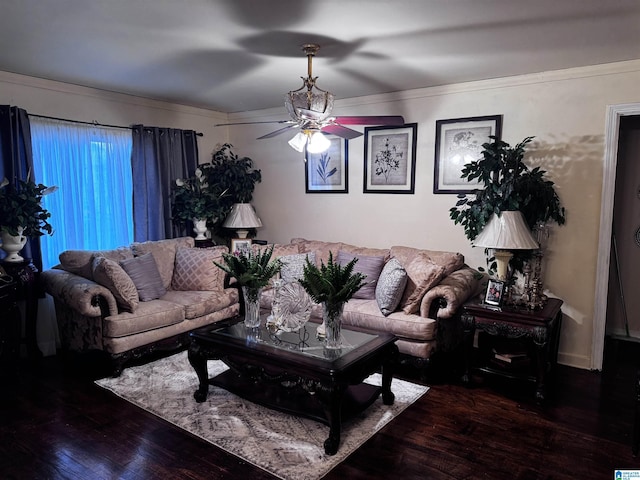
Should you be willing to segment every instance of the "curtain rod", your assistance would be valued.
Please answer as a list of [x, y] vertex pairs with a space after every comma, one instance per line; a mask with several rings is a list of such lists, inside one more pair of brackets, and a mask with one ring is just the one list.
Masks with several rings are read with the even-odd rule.
[[[66, 119], [57, 117], [47, 116], [36, 114], [27, 114], [31, 116], [48, 119], [68, 122], [82, 124], [97, 126], [102, 126], [111, 128], [115, 128], [132, 130], [132, 127], [127, 127], [115, 125], [103, 124], [96, 122], [98, 121], [90, 122], [82, 121]], [[195, 132], [196, 136], [203, 137], [203, 132]]]

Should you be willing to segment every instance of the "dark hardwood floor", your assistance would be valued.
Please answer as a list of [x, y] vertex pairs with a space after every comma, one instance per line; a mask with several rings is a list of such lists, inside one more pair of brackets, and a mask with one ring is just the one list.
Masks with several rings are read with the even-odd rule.
[[[559, 366], [555, 394], [545, 407], [538, 407], [531, 399], [532, 387], [486, 380], [469, 389], [450, 381], [431, 381], [431, 390], [327, 475], [326, 479], [370, 479], [374, 478], [439, 479], [613, 479], [615, 469], [640, 469], [640, 460], [631, 455], [631, 441], [635, 393], [634, 381], [640, 358], [640, 343], [608, 341], [602, 373]], [[3, 380], [0, 407], [0, 479], [205, 479], [242, 478], [265, 479], [274, 477], [126, 402], [93, 384], [95, 365], [87, 359], [70, 367], [58, 357], [46, 357], [36, 365], [22, 363], [17, 381]], [[405, 368], [398, 376], [418, 382], [414, 373]], [[94, 374], [86, 373], [89, 365]]]

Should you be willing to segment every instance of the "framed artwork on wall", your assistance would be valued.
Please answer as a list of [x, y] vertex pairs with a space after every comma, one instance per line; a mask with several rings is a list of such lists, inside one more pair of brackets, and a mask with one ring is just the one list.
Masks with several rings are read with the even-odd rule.
[[471, 117], [436, 121], [435, 157], [434, 166], [434, 194], [462, 194], [471, 193], [479, 182], [475, 181], [469, 182], [461, 177], [462, 169], [466, 164], [481, 158], [482, 145], [491, 141], [490, 136], [494, 136], [501, 140], [502, 115]]
[[364, 128], [364, 176], [363, 193], [384, 193], [413, 194], [415, 189], [415, 181], [417, 129], [417, 122], [394, 127], [385, 126], [369, 127]]
[[305, 173], [306, 189], [306, 193], [348, 193], [348, 140], [332, 135], [325, 135], [331, 142], [330, 147], [324, 152], [315, 154], [306, 152]]

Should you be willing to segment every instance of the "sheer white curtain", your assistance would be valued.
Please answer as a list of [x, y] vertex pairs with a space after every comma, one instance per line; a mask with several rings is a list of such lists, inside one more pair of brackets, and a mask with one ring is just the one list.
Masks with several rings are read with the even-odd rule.
[[34, 172], [39, 182], [49, 186], [59, 186], [56, 192], [43, 198], [43, 205], [51, 214], [50, 222], [54, 230], [53, 236], [41, 236], [43, 269], [47, 269], [59, 263], [58, 256], [62, 251], [70, 249], [109, 249], [130, 244], [133, 240], [132, 179], [131, 159], [132, 135], [129, 129], [96, 126], [30, 116]]

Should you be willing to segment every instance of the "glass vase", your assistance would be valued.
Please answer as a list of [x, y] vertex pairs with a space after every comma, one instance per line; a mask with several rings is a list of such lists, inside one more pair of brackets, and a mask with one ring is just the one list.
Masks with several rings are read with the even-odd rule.
[[344, 307], [344, 303], [331, 304], [327, 302], [323, 302], [323, 322], [325, 329], [325, 338], [324, 342], [327, 349], [338, 349], [342, 347], [341, 325], [342, 321], [342, 316]]
[[248, 328], [257, 328], [260, 324], [260, 298], [263, 288], [255, 288], [243, 286], [242, 289], [244, 300], [245, 313], [244, 320], [245, 326]]

